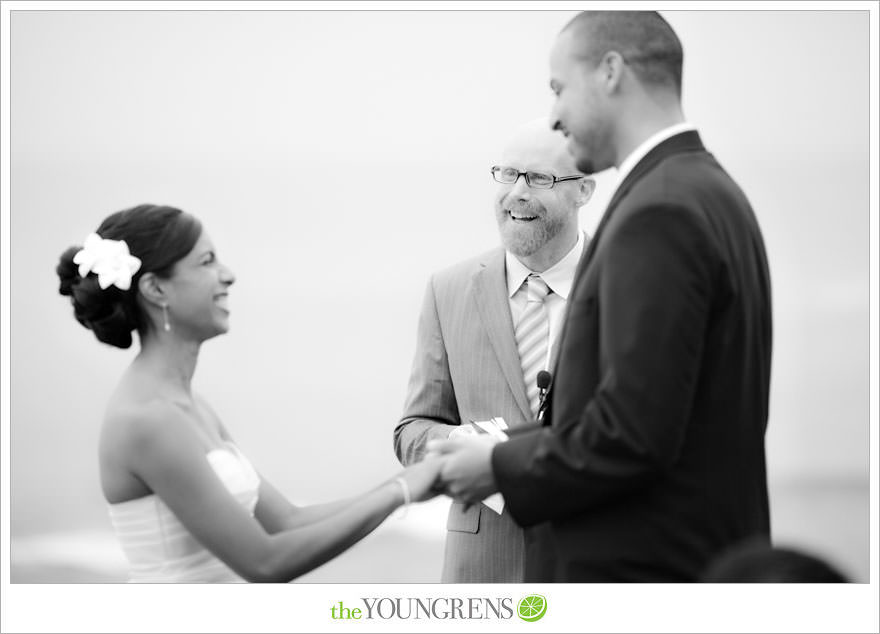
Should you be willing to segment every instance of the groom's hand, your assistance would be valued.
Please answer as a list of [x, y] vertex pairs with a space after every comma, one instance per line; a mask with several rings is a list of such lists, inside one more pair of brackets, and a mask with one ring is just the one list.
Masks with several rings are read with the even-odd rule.
[[469, 503], [477, 503], [498, 490], [491, 464], [491, 455], [494, 446], [498, 441], [488, 435], [480, 435], [451, 440], [428, 442], [428, 452], [444, 455], [445, 461], [440, 472], [440, 480], [443, 484], [447, 495], [457, 500]]

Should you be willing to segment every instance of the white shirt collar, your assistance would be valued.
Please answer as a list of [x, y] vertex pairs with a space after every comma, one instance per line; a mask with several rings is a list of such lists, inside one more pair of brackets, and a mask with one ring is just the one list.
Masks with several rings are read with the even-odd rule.
[[[577, 241], [573, 248], [557, 263], [542, 273], [537, 273], [554, 293], [566, 301], [572, 287], [574, 275], [583, 250], [585, 242], [584, 233], [579, 230]], [[515, 256], [511, 252], [505, 251], [508, 291], [511, 298], [520, 288], [528, 275], [535, 273], [529, 269]]]
[[618, 178], [617, 182], [619, 186], [640, 160], [646, 156], [650, 151], [664, 141], [671, 137], [684, 132], [696, 130], [695, 126], [686, 122], [682, 122], [663, 129], [651, 136], [638, 146], [623, 160], [618, 168]]

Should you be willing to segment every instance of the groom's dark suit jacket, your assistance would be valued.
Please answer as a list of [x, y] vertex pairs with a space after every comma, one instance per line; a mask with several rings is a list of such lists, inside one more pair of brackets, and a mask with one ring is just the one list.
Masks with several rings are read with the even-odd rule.
[[696, 132], [685, 132], [660, 143], [634, 167], [614, 196], [575, 276], [550, 394], [549, 426], [533, 428], [495, 447], [492, 460], [497, 481], [515, 520], [527, 528], [526, 581], [692, 581], [699, 577], [712, 557], [745, 537], [770, 535], [764, 441], [768, 412], [771, 348], [770, 281], [763, 242], [756, 218], [744, 194], [705, 148]]

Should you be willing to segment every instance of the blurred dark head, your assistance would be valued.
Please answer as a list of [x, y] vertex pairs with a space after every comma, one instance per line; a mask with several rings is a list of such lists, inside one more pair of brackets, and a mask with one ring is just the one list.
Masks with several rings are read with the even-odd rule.
[[711, 563], [701, 581], [712, 583], [846, 583], [849, 579], [829, 564], [815, 556], [790, 548], [776, 548], [764, 540], [745, 543], [725, 552]]

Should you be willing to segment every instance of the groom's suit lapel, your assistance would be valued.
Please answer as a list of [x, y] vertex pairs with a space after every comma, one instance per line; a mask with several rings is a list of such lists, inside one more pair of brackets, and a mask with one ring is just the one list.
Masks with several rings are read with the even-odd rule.
[[[566, 332], [569, 327], [569, 314], [574, 296], [579, 286], [578, 282], [582, 279], [594, 255], [604, 230], [617, 207], [637, 182], [667, 158], [673, 155], [688, 152], [706, 151], [697, 131], [687, 131], [669, 138], [657, 145], [636, 164], [617, 189], [608, 204], [596, 231], [578, 265], [566, 310], [562, 332], [557, 340], [556, 360], [551, 377], [555, 378], [558, 368], [559, 349], [564, 346]], [[552, 416], [544, 419], [546, 425], [552, 420]], [[553, 395], [548, 394], [548, 400]]]
[[526, 420], [531, 420], [533, 415], [526, 395], [519, 355], [516, 345], [510, 308], [506, 278], [504, 249], [500, 249], [491, 253], [480, 270], [473, 277], [473, 294], [483, 326], [511, 391]]
[[705, 149], [696, 131], [688, 131], [676, 135], [662, 142], [651, 150], [637, 163], [617, 189], [610, 201], [594, 235], [579, 264], [575, 277], [575, 285], [589, 265], [601, 238], [602, 233], [612, 215], [622, 200], [637, 182], [656, 167], [661, 162], [672, 155], [685, 152], [704, 151]]

